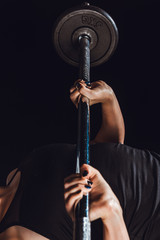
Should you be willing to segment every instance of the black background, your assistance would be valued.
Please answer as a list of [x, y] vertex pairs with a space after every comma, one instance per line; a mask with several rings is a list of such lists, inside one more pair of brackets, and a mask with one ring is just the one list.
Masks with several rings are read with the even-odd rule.
[[[32, 149], [48, 144], [56, 142], [62, 142], [75, 143], [77, 131], [77, 113], [76, 109], [72, 104], [69, 98], [69, 89], [77, 78], [78, 74], [78, 69], [67, 64], [61, 60], [55, 51], [52, 42], [52, 28], [56, 19], [62, 12], [68, 8], [76, 6], [82, 3], [82, 1], [25, 0], [18, 1], [12, 0], [6, 0], [0, 2], [1, 30], [1, 44], [0, 49], [1, 65], [0, 80], [1, 84], [0, 91], [0, 182], [2, 183], [8, 171], [15, 167]], [[134, 147], [141, 148], [146, 148], [155, 151], [159, 151], [160, 142], [159, 137], [160, 133], [159, 94], [159, 84], [160, 76], [159, 72], [160, 16], [159, 0], [109, 0], [107, 1], [90, 1], [90, 3], [103, 9], [109, 13], [116, 23], [119, 31], [119, 41], [118, 46], [114, 54], [110, 60], [101, 66], [91, 69], [91, 77], [92, 81], [102, 79], [108, 83], [114, 90], [119, 100], [125, 121], [126, 129], [126, 134], [125, 143]], [[91, 109], [91, 137], [94, 137], [100, 125], [100, 106], [93, 106]]]

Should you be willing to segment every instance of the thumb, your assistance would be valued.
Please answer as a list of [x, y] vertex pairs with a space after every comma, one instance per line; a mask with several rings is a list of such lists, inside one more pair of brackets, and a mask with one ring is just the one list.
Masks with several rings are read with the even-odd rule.
[[88, 179], [90, 179], [88, 178], [92, 179], [100, 172], [98, 170], [87, 164], [83, 164], [80, 169], [81, 176]]

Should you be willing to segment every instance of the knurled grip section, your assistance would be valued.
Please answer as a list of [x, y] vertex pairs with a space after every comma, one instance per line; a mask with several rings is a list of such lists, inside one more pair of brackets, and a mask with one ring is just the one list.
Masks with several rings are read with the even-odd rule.
[[73, 240], [91, 240], [91, 227], [90, 222], [88, 217], [84, 217], [79, 219], [78, 219], [74, 225], [74, 229]]
[[[84, 163], [89, 164], [90, 161], [89, 156], [89, 151], [90, 129], [90, 115], [89, 100], [90, 99], [82, 97], [78, 105], [78, 129], [77, 150], [77, 161], [79, 165], [79, 167]], [[83, 197], [77, 205], [76, 209], [75, 210], [75, 220], [76, 218], [74, 225], [74, 240], [90, 240], [90, 235], [91, 235], [90, 231], [89, 210], [89, 194], [87, 194], [87, 195]], [[80, 52], [80, 60], [79, 67], [80, 65], [79, 74], [79, 78], [82, 79], [88, 84], [90, 83], [90, 41], [88, 37], [86, 36], [81, 36], [79, 40], [80, 40], [79, 44], [80, 44], [79, 48]]]
[[83, 35], [79, 37], [80, 52], [79, 55], [80, 53], [79, 60], [79, 78], [84, 80], [86, 83], [90, 83], [90, 41], [89, 37], [84, 35], [83, 37]]

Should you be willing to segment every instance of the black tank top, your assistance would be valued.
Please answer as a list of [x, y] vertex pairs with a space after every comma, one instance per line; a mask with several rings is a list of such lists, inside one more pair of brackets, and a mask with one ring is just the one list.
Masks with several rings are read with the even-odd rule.
[[[53, 240], [72, 240], [72, 222], [65, 209], [63, 191], [64, 178], [75, 172], [76, 164], [76, 146], [69, 144], [54, 144], [42, 148], [35, 151], [19, 166], [18, 170], [21, 171], [21, 178], [19, 186], [15, 196], [5, 216], [0, 224], [0, 233], [11, 226], [19, 225], [38, 233], [47, 238]], [[124, 218], [131, 239], [144, 240], [156, 240], [160, 239], [160, 233], [159, 229], [160, 223], [160, 156], [151, 152], [136, 149], [120, 144], [110, 144], [95, 144], [90, 147], [91, 165], [99, 170], [111, 187], [120, 201], [123, 210]], [[102, 224], [100, 220], [92, 222], [92, 240], [102, 239]]]

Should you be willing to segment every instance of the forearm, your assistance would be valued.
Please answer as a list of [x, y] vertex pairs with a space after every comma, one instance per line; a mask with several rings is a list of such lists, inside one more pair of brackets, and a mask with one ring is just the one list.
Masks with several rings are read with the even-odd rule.
[[113, 218], [105, 222], [103, 222], [103, 240], [129, 240], [129, 236], [124, 222], [123, 216], [119, 214], [115, 213], [114, 214]]
[[114, 93], [113, 92], [108, 100], [107, 98], [107, 101], [102, 103], [102, 122], [101, 127], [99, 131], [94, 140], [94, 142], [117, 142], [124, 143], [125, 129], [124, 122], [121, 110], [117, 99]]

